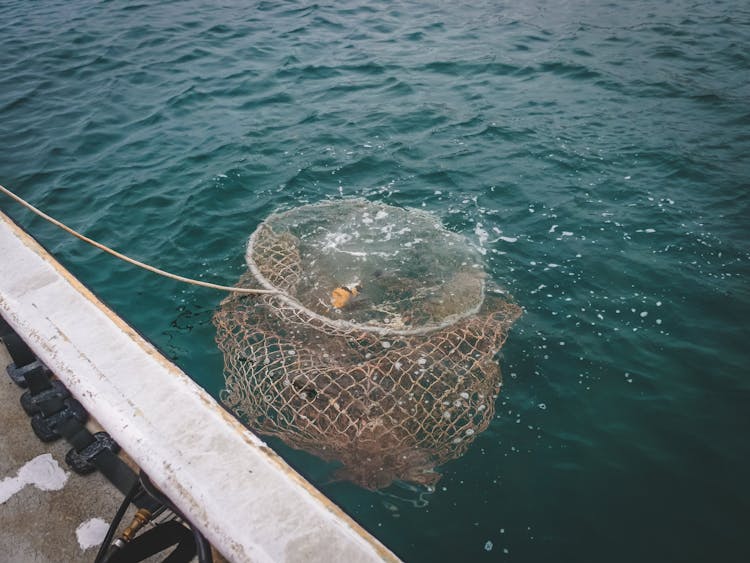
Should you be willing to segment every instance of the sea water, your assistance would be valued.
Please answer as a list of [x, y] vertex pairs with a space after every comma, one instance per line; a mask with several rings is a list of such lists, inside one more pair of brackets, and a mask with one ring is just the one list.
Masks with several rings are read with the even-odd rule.
[[[505, 287], [525, 309], [500, 356], [505, 381], [493, 422], [463, 457], [439, 469], [444, 476], [433, 491], [400, 485], [375, 494], [331, 479], [331, 465], [269, 441], [293, 466], [407, 561], [745, 561], [747, 556], [750, 372], [748, 367], [750, 163], [750, 11], [745, 1], [594, 1], [244, 2], [8, 1], [0, 2], [0, 182], [87, 235], [157, 266], [203, 280], [233, 284], [243, 270], [246, 238], [269, 212], [323, 199], [350, 196], [428, 210], [480, 248], [493, 281]], [[132, 268], [79, 243], [2, 198], [0, 205], [100, 296], [215, 396], [222, 389], [222, 363], [210, 318], [223, 295], [175, 283]]]

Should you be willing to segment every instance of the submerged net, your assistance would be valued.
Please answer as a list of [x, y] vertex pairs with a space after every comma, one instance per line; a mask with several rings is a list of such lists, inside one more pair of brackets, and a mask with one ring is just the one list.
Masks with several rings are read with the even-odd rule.
[[232, 294], [224, 300], [214, 318], [218, 344], [224, 355], [226, 383], [225, 401], [259, 433], [278, 437], [291, 446], [343, 464], [337, 476], [375, 490], [397, 479], [430, 486], [440, 478], [434, 467], [463, 454], [474, 438], [490, 424], [501, 382], [500, 370], [495, 358], [521, 308], [488, 291], [480, 255], [463, 236], [446, 230], [432, 215], [355, 198], [300, 207], [268, 218], [251, 237], [247, 251], [248, 269], [237, 286], [279, 290], [278, 294]]

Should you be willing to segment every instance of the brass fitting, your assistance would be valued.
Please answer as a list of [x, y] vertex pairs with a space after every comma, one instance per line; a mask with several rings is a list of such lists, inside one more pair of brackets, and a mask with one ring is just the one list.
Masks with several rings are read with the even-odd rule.
[[131, 541], [141, 527], [149, 521], [152, 515], [150, 511], [144, 508], [140, 508], [135, 514], [130, 524], [121, 535], [120, 539], [127, 543], [127, 542]]

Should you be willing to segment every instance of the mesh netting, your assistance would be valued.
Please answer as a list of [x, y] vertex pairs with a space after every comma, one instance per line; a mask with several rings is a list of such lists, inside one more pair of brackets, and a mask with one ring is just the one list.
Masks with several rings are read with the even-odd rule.
[[[368, 488], [381, 488], [398, 479], [431, 486], [440, 478], [434, 467], [461, 455], [491, 420], [502, 377], [495, 356], [505, 340], [509, 329], [522, 310], [486, 290], [481, 258], [464, 237], [446, 230], [430, 214], [358, 200], [345, 200], [301, 207], [267, 219], [250, 238], [247, 257], [249, 269], [237, 286], [281, 290], [278, 294], [259, 295], [233, 294], [224, 300], [214, 318], [218, 344], [225, 356], [226, 400], [258, 433], [277, 436], [291, 446], [343, 464], [337, 475]], [[347, 299], [336, 303], [337, 290]]]

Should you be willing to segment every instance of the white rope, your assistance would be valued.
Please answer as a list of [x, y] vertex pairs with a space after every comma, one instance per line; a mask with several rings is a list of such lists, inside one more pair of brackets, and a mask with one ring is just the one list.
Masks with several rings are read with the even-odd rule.
[[129, 257], [74, 230], [63, 223], [46, 214], [22, 198], [0, 184], [0, 191], [21, 205], [40, 217], [77, 238], [119, 259], [138, 267], [167, 278], [198, 286], [236, 293], [253, 294], [278, 294], [277, 290], [232, 287], [198, 280], [174, 274], [147, 264]]

